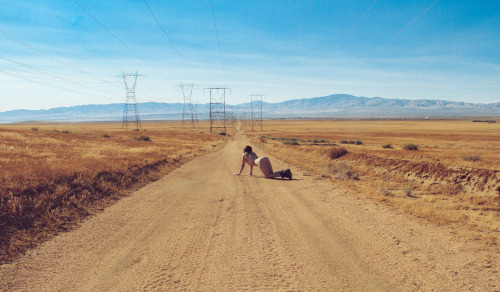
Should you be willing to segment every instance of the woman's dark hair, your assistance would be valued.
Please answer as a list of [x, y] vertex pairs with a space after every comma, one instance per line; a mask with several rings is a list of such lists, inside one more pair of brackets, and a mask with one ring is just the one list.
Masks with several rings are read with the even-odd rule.
[[247, 153], [252, 153], [253, 151], [252, 152], [252, 147], [248, 145], [244, 148], [244, 152]]

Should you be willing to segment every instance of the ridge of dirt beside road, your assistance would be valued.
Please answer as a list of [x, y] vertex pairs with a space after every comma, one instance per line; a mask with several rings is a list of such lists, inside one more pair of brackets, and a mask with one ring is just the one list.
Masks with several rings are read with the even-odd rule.
[[[116, 291], [160, 290], [219, 291], [246, 290], [367, 291], [408, 290], [470, 290], [495, 291], [500, 289], [498, 246], [487, 246], [456, 236], [450, 228], [431, 225], [368, 200], [349, 196], [344, 189], [313, 176], [294, 176], [294, 180], [266, 179], [257, 167], [249, 177], [247, 167], [241, 176], [233, 175], [239, 168], [243, 146], [249, 142], [240, 132], [228, 142], [222, 150], [202, 156], [178, 168], [158, 181], [148, 185], [87, 220], [76, 230], [56, 236], [11, 264], [0, 266], [0, 288], [11, 291], [97, 290]], [[257, 152], [258, 156], [269, 156], [276, 170], [288, 167], [268, 153]], [[302, 173], [292, 166], [294, 174]]]

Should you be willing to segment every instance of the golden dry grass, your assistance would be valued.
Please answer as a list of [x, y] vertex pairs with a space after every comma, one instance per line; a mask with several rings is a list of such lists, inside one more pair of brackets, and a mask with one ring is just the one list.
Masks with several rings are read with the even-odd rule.
[[[195, 128], [181, 128], [180, 123], [173, 122], [143, 123], [144, 131], [123, 131], [120, 123], [82, 124], [59, 124], [51, 123], [32, 125], [0, 125], [0, 263], [9, 261], [17, 254], [60, 231], [72, 228], [79, 220], [121, 197], [126, 193], [160, 177], [184, 163], [203, 153], [213, 150], [224, 141], [224, 136], [208, 133], [208, 125], [202, 124]], [[150, 138], [150, 142], [136, 139], [142, 135]]]
[[[345, 120], [341, 121], [323, 120], [300, 120], [290, 121], [265, 121], [263, 131], [247, 131], [253, 142], [288, 163], [299, 166], [304, 170], [304, 175], [315, 174], [344, 185], [352, 190], [353, 194], [359, 194], [393, 206], [437, 224], [447, 224], [466, 231], [470, 235], [482, 238], [486, 243], [495, 244], [500, 243], [500, 171], [500, 123], [474, 123], [470, 120]], [[330, 159], [329, 153], [334, 145], [341, 145], [349, 152], [340, 158]], [[418, 146], [418, 150], [404, 150], [404, 144], [412, 143]], [[296, 139], [298, 146], [282, 143], [286, 139]], [[390, 144], [391, 147], [382, 148], [384, 144]], [[466, 159], [471, 156], [477, 159]]]

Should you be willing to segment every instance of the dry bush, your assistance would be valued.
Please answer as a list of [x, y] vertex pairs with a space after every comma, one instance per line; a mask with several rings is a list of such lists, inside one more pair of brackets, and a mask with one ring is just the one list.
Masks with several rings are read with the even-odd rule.
[[335, 159], [340, 157], [348, 153], [348, 151], [343, 147], [333, 147], [327, 150], [327, 157], [331, 159]]
[[298, 140], [296, 139], [286, 139], [285, 141], [284, 139], [282, 143], [286, 145], [299, 145]]
[[137, 141], [143, 141], [150, 142], [151, 140], [149, 136], [145, 135], [142, 135], [140, 136], [132, 138]]
[[412, 197], [412, 195], [414, 188], [414, 180], [407, 182], [405, 179], [405, 174], [403, 174], [401, 178], [402, 191], [405, 196]]
[[391, 196], [393, 195], [393, 191], [396, 187], [397, 186], [397, 182], [396, 175], [391, 175], [391, 173], [387, 172], [381, 177], [381, 182], [379, 188], [378, 187], [378, 192], [384, 196]]
[[323, 176], [332, 176], [337, 179], [342, 180], [359, 180], [359, 173], [355, 170], [353, 169], [351, 165], [344, 162], [339, 162], [341, 163], [333, 164], [328, 164], [325, 168]]
[[408, 144], [404, 144], [403, 149], [408, 150], [418, 150], [418, 145], [411, 143], [406, 143]]
[[480, 161], [482, 160], [481, 156], [478, 154], [468, 154], [470, 155], [466, 155], [462, 156], [462, 159], [465, 161], [475, 162]]

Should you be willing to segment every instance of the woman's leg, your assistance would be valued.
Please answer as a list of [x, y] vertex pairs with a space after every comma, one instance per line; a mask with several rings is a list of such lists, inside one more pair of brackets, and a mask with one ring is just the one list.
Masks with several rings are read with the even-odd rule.
[[280, 176], [280, 172], [273, 172], [272, 166], [270, 161], [269, 158], [265, 157], [263, 157], [259, 163], [259, 167], [266, 177], [269, 178], [279, 177]]

